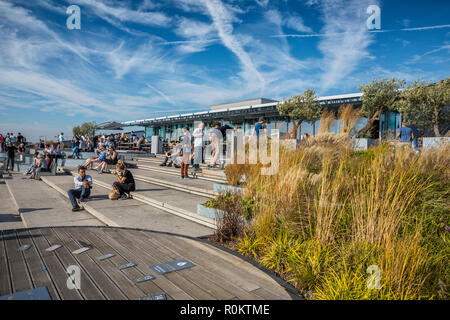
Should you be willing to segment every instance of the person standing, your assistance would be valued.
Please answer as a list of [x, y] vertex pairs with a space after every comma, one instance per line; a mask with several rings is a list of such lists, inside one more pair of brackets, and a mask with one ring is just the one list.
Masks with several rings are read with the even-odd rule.
[[182, 140], [182, 152], [183, 152], [181, 164], [181, 179], [189, 178], [188, 175], [188, 170], [189, 164], [191, 160], [191, 149], [192, 151], [191, 142], [191, 135], [188, 127], [184, 127], [184, 134]]
[[212, 157], [209, 165], [207, 166], [210, 168], [215, 168], [220, 155], [219, 146], [220, 141], [221, 143], [220, 135], [221, 137], [221, 133], [218, 129], [220, 126], [220, 124], [215, 124], [213, 128], [209, 131], [209, 139], [211, 143], [212, 151]]
[[5, 140], [2, 134], [0, 134], [0, 152], [3, 152], [5, 141]]
[[64, 134], [62, 131], [58, 137], [58, 139], [59, 143], [63, 143], [64, 141]]
[[14, 171], [14, 163], [15, 153], [17, 148], [14, 146], [12, 142], [9, 142], [6, 148], [7, 154], [7, 167], [6, 165], [7, 172], [10, 165], [11, 163], [11, 171]]
[[83, 209], [79, 205], [77, 201], [82, 202], [89, 198], [92, 186], [92, 178], [90, 175], [86, 175], [86, 170], [82, 165], [78, 169], [78, 175], [74, 177], [74, 189], [71, 189], [67, 192], [72, 205], [72, 211], [79, 211]]
[[263, 127], [264, 119], [263, 117], [260, 117], [258, 122], [256, 123], [254, 128], [253, 131], [253, 135], [256, 136], [257, 139], [259, 139], [260, 131]]
[[407, 127], [405, 123], [403, 122], [402, 121], [401, 127], [397, 136], [398, 137], [400, 142], [403, 144], [411, 143], [412, 140], [413, 142], [414, 136], [413, 131], [411, 128]]
[[202, 163], [203, 159], [204, 135], [204, 130], [205, 126], [203, 122], [201, 122], [198, 127], [194, 130], [193, 134], [194, 140], [194, 168], [196, 171], [200, 170], [199, 164]]

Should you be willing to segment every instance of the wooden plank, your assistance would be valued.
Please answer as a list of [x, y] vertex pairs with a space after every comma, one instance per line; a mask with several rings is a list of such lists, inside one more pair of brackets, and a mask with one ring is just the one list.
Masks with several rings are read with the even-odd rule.
[[[123, 264], [129, 262], [133, 262], [137, 265], [137, 261], [134, 261], [130, 254], [131, 250], [129, 249], [125, 250], [121, 250], [119, 243], [112, 239], [105, 240], [103, 233], [99, 236], [100, 230], [96, 228], [94, 229], [90, 229], [85, 233], [89, 233], [88, 239], [97, 246], [104, 247], [108, 247], [112, 248], [116, 251], [118, 256], [122, 257], [124, 260], [118, 264]], [[140, 283], [133, 284], [141, 289], [147, 295], [164, 293], [164, 291], [156, 284], [152, 281], [148, 281]], [[130, 268], [119, 271], [124, 273], [128, 276], [130, 280], [142, 275], [148, 274], [148, 272], [143, 271], [135, 267]], [[167, 299], [171, 298], [166, 292]]]
[[8, 263], [7, 258], [6, 245], [4, 239], [3, 239], [7, 232], [0, 230], [0, 296], [7, 295], [12, 293], [12, 286], [10, 276], [10, 272]]
[[[90, 300], [103, 300], [106, 298], [103, 294], [98, 288], [82, 264], [79, 264], [67, 247], [63, 246], [62, 247], [52, 252], [52, 254], [56, 255], [62, 263], [66, 270], [69, 266], [74, 265], [80, 267], [81, 275], [80, 292], [85, 299]], [[50, 245], [60, 244], [60, 241], [52, 231], [50, 228], [41, 228], [40, 231], [42, 235], [46, 238]]]
[[[203, 252], [199, 250], [192, 250], [192, 247], [188, 247], [182, 251], [181, 256], [186, 257], [186, 252], [189, 251], [189, 260], [196, 264], [197, 267], [195, 272], [201, 275], [202, 278], [211, 282], [220, 287], [231, 295], [228, 299], [239, 298], [237, 299], [253, 300], [257, 300], [261, 298], [251, 293], [230, 281], [236, 277], [230, 272], [228, 277], [223, 275], [223, 270], [226, 269], [225, 265], [218, 266], [214, 271], [208, 266], [212, 263], [216, 265], [214, 260], [209, 260], [203, 256]], [[160, 251], [164, 252], [165, 255], [170, 256], [176, 259], [180, 257], [180, 252], [176, 252], [172, 250], [168, 251], [174, 245], [171, 242], [172, 237], [166, 237], [162, 233], [159, 240], [164, 239], [164, 243], [155, 239], [155, 237], [147, 238], [153, 245], [159, 247]], [[135, 233], [140, 231], [130, 230], [130, 233]]]
[[[229, 265], [224, 271], [230, 270], [234, 275], [231, 279], [241, 282], [246, 281], [252, 283], [253, 289], [247, 291], [252, 291], [258, 289], [258, 287], [266, 287], [270, 286], [272, 290], [282, 297], [290, 298], [289, 294], [285, 288], [279, 284], [272, 278], [261, 270], [259, 270], [254, 266], [245, 261], [213, 247], [195, 240], [176, 236], [173, 240], [175, 244], [173, 246], [174, 250], [178, 251], [185, 252], [190, 248], [189, 253], [198, 252], [191, 249], [194, 247], [202, 249], [202, 257], [208, 257], [209, 255], [208, 261], [214, 261], [214, 263], [209, 263], [208, 268], [214, 268], [221, 265]], [[164, 238], [159, 235], [154, 235], [158, 239], [164, 240]]]
[[[44, 263], [35, 245], [23, 252], [24, 257], [25, 257], [32, 280], [35, 288], [38, 288], [44, 286], [46, 287], [50, 296], [54, 300], [59, 300], [60, 297], [48, 273], [44, 268]], [[30, 243], [31, 236], [27, 229], [18, 229], [16, 231], [20, 246]]]
[[[181, 271], [167, 274], [168, 277], [172, 275], [178, 275], [188, 280], [203, 290], [216, 299], [223, 300], [228, 300], [234, 297], [234, 293], [225, 290], [214, 282], [198, 272], [192, 269], [187, 269]], [[176, 259], [185, 258], [181, 255], [175, 255], [170, 251], [165, 248], [155, 245], [153, 243], [144, 240], [141, 234], [137, 235], [132, 233], [132, 230], [123, 230], [126, 231], [126, 237], [133, 237], [133, 242], [138, 242], [140, 248], [145, 249], [148, 253], [150, 250], [152, 255], [157, 255], [158, 263], [166, 262], [171, 259], [176, 260]], [[153, 232], [145, 232], [153, 235]], [[173, 237], [165, 235], [167, 237]]]
[[[221, 265], [216, 265], [215, 260], [211, 260], [206, 257], [201, 250], [192, 250], [188, 248], [182, 252], [185, 252], [189, 250], [193, 261], [195, 261], [198, 268], [198, 272], [202, 274], [202, 276], [215, 283], [227, 291], [233, 294], [237, 299], [248, 300], [258, 300], [262, 298], [245, 290], [234, 282], [231, 281], [237, 280], [235, 274], [231, 272], [227, 272], [227, 266], [223, 264]], [[159, 243], [166, 246], [170, 243], [165, 242], [164, 244], [160, 241], [153, 239], [155, 244]], [[213, 271], [211, 265], [215, 266]], [[165, 239], [168, 241], [170, 239]]]
[[27, 268], [23, 254], [16, 250], [20, 247], [14, 230], [9, 230], [3, 234], [5, 234], [4, 239], [6, 242], [6, 247], [10, 272], [12, 287], [12, 292], [14, 293], [23, 291], [28, 290], [33, 288], [33, 284]]
[[113, 253], [117, 255], [107, 260], [96, 262], [102, 269], [121, 290], [126, 295], [128, 299], [138, 300], [142, 296], [147, 295], [140, 287], [136, 287], [132, 281], [132, 278], [123, 272], [116, 269], [117, 265], [128, 262], [120, 256], [118, 256], [115, 250], [106, 246], [97, 246], [97, 244], [91, 242], [87, 231], [76, 228], [66, 228], [64, 231], [76, 241], [83, 241], [94, 246], [85, 253], [90, 256], [93, 261], [97, 260], [96, 257], [109, 253]]
[[[101, 229], [103, 234], [101, 236], [109, 242], [112, 241], [117, 241], [117, 244], [115, 244], [115, 248], [120, 251], [127, 250], [129, 255], [137, 264], [136, 268], [137, 268], [146, 274], [151, 274], [149, 267], [150, 263], [144, 259], [144, 255], [140, 251], [129, 245], [121, 235], [110, 234], [110, 232], [105, 233], [105, 229]], [[172, 298], [178, 300], [192, 300], [193, 298], [182, 290], [182, 289], [168, 279], [166, 278], [157, 276], [153, 281], [156, 284], [166, 293]], [[97, 236], [100, 236], [98, 233]]]
[[[182, 290], [195, 299], [204, 300], [215, 300], [214, 296], [209, 293], [195, 284], [188, 279], [176, 273], [170, 273], [163, 275], [157, 275], [160, 277], [165, 277], [182, 289]], [[167, 256], [163, 256], [159, 254], [153, 248], [143, 251], [143, 258], [149, 265], [153, 265], [165, 262], [168, 260]], [[128, 242], [124, 241], [124, 245], [134, 250], [140, 247], [142, 243], [136, 244], [134, 240], [133, 242], [129, 241]], [[105, 229], [105, 231], [110, 231], [109, 229]]]
[[49, 247], [49, 243], [40, 233], [38, 229], [30, 229], [29, 231], [33, 244], [40, 253], [46, 269], [60, 296], [64, 300], [81, 300], [82, 298], [81, 294], [76, 290], [67, 288], [67, 283], [68, 275], [66, 270], [62, 264], [57, 257], [57, 256], [50, 252], [44, 250]]
[[[80, 255], [74, 255], [74, 257], [80, 265], [84, 266], [83, 267], [105, 296], [108, 300], [123, 300], [128, 298], [126, 296], [104, 271], [101, 267], [97, 265], [96, 261], [92, 259], [89, 255], [82, 254]], [[58, 238], [61, 245], [65, 246], [70, 252], [79, 249], [79, 246], [66, 234], [62, 228], [53, 228], [52, 230]]]
[[266, 288], [260, 288], [253, 291], [251, 292], [267, 300], [285, 300], [285, 298], [281, 297], [278, 295], [265, 289]]
[[246, 291], [251, 292], [262, 287], [270, 286], [277, 293], [282, 296], [289, 297], [285, 289], [272, 279], [268, 281], [257, 276], [254, 271], [263, 272], [255, 267], [254, 266], [243, 268], [247, 262], [241, 260], [242, 267], [236, 265], [227, 260], [220, 255], [220, 251], [211, 256], [210, 251], [212, 250], [220, 250], [213, 248], [208, 248], [209, 250], [201, 250], [206, 244], [200, 243], [196, 246], [197, 250], [193, 250], [192, 242], [193, 243], [197, 242], [195, 240], [187, 239], [177, 236], [170, 239], [170, 244], [164, 236], [164, 235], [155, 233], [152, 238], [149, 238], [150, 241], [158, 241], [167, 246], [173, 249], [176, 253], [185, 255], [186, 258], [197, 259], [202, 266], [218, 275], [222, 276], [230, 282]]

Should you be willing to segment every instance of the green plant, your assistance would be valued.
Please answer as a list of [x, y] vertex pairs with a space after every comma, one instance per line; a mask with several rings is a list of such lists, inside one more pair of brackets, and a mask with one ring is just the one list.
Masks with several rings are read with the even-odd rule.
[[244, 255], [254, 257], [252, 258], [257, 258], [259, 255], [264, 245], [264, 241], [260, 238], [258, 238], [255, 234], [250, 232], [246, 232], [241, 239], [240, 238], [237, 244], [237, 248], [238, 252]]

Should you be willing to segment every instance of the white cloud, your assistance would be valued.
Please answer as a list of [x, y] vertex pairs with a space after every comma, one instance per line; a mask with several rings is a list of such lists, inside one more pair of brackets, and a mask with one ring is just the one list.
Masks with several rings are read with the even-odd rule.
[[270, 0], [255, 0], [259, 6], [264, 7], [266, 7], [268, 5], [269, 1]]
[[261, 74], [254, 65], [251, 58], [244, 49], [233, 33], [233, 23], [236, 19], [232, 12], [228, 8], [224, 6], [220, 0], [202, 0], [202, 2], [206, 7], [221, 40], [224, 45], [237, 56], [244, 70], [241, 74], [247, 82], [248, 86], [263, 88], [265, 87], [265, 80]]
[[146, 6], [140, 8], [140, 10], [132, 10], [126, 7], [122, 7], [110, 6], [99, 0], [77, 0], [77, 4], [88, 6], [101, 18], [109, 22], [111, 21], [106, 19], [107, 17], [116, 19], [122, 22], [131, 22], [144, 25], [167, 27], [171, 22], [172, 18], [161, 12], [139, 11], [147, 9], [151, 2], [148, 2]]
[[367, 16], [365, 13], [368, 6], [373, 4], [377, 4], [377, 1], [367, 0], [353, 0], [349, 1], [339, 0], [322, 1], [320, 7], [323, 17], [324, 25], [321, 40], [319, 44], [319, 49], [323, 55], [323, 74], [321, 82], [321, 89], [324, 91], [335, 86], [348, 75], [352, 73], [358, 66], [361, 61], [369, 56], [368, 46], [373, 42], [373, 35], [367, 31], [366, 22]]

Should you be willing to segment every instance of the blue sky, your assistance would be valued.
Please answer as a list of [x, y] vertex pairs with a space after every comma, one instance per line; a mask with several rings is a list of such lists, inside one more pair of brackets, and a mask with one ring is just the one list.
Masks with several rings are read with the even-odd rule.
[[[358, 84], [370, 82], [373, 78], [396, 77], [412, 81], [416, 79], [437, 80], [450, 76], [450, 0], [420, 0], [250, 0], [246, 1], [230, 0], [35, 0], [0, 1], [0, 133], [22, 131], [31, 141], [42, 135], [51, 138], [62, 130], [70, 135], [72, 127], [85, 121], [132, 120], [208, 109], [209, 105], [241, 99], [260, 97], [279, 99], [297, 94], [308, 88], [314, 88], [320, 96], [357, 92]], [[381, 7], [381, 31], [367, 31], [366, 21], [369, 16], [365, 11], [370, 4]], [[66, 28], [67, 8], [73, 3], [81, 7], [81, 30], [70, 30]]]

